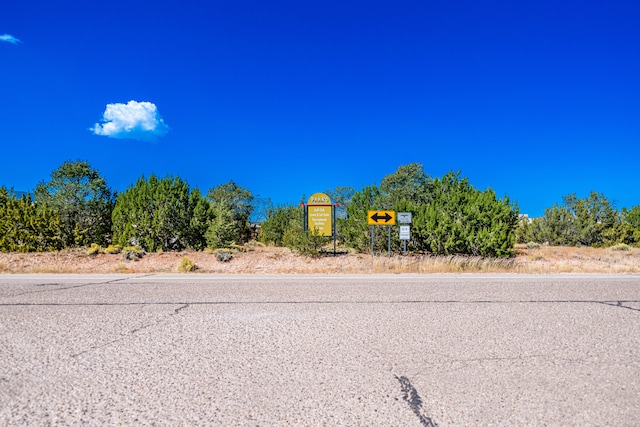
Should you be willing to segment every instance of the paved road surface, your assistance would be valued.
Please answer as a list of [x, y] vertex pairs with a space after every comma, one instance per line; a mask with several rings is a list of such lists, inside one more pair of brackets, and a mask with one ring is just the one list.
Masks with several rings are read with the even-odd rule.
[[553, 426], [640, 426], [640, 276], [559, 275], [549, 276], [493, 275], [278, 276], [220, 276], [191, 274], [187, 275], [0, 275], [0, 425], [70, 425], [407, 426], [546, 425]]

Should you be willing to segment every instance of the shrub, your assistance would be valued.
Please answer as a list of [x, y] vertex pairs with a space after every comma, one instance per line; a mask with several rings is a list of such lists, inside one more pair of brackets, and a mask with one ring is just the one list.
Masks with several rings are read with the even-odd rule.
[[143, 255], [144, 257], [145, 252], [142, 248], [135, 246], [127, 246], [122, 249], [122, 256], [125, 261], [136, 260], [140, 259]]
[[229, 249], [234, 252], [247, 252], [249, 247], [250, 246], [244, 245], [232, 244], [228, 246], [228, 250]]
[[283, 237], [284, 245], [301, 255], [312, 257], [321, 257], [321, 249], [327, 242], [327, 238], [319, 234], [316, 230], [312, 231], [307, 231], [300, 229], [291, 228], [286, 231]]
[[92, 243], [90, 247], [86, 250], [87, 255], [94, 256], [98, 255], [99, 254], [104, 253], [104, 248], [96, 243]]
[[529, 249], [536, 249], [540, 248], [540, 244], [536, 242], [531, 241], [527, 243], [526, 246]]
[[302, 227], [303, 219], [303, 213], [301, 208], [292, 206], [286, 206], [269, 209], [266, 220], [261, 224], [260, 233], [260, 240], [264, 243], [279, 246], [285, 245], [284, 240], [284, 236], [285, 232], [295, 226]]
[[179, 271], [184, 272], [191, 272], [196, 270], [197, 266], [195, 262], [185, 255], [181, 260], [179, 265], [178, 267]]
[[227, 262], [231, 260], [232, 258], [232, 254], [230, 250], [226, 249], [219, 249], [214, 252], [216, 259], [220, 262]]
[[118, 244], [114, 245], [109, 245], [104, 251], [105, 253], [110, 254], [117, 254], [121, 253], [122, 249], [123, 248], [119, 245]]
[[122, 245], [138, 245], [151, 253], [160, 250], [180, 250], [192, 245], [199, 246], [199, 234], [206, 218], [199, 218], [194, 225], [195, 229], [191, 227], [195, 207], [201, 198], [198, 191], [190, 189], [187, 183], [179, 178], [168, 177], [160, 179], [152, 175], [147, 179], [141, 177], [136, 184], [117, 196], [112, 215], [113, 242]]
[[624, 243], [618, 243], [620, 244], [613, 245], [611, 248], [611, 250], [616, 251], [630, 251], [631, 249], [632, 248], [628, 245]]

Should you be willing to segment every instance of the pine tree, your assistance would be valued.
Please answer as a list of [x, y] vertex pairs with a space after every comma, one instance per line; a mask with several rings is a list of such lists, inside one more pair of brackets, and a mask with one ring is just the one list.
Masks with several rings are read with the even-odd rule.
[[[202, 240], [202, 236], [196, 234], [202, 230], [202, 225], [193, 226], [194, 211], [198, 204], [199, 192], [192, 195], [187, 183], [179, 178], [170, 177], [158, 179], [155, 175], [151, 175], [148, 180], [142, 177], [131, 187], [118, 196], [113, 212], [113, 241], [123, 246], [138, 245], [148, 251], [167, 250], [181, 250], [185, 248], [199, 245]], [[206, 220], [201, 217], [197, 221]]]

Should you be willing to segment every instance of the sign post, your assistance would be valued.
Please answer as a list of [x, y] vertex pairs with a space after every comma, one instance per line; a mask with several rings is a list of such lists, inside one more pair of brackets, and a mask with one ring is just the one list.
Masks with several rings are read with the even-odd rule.
[[406, 244], [407, 240], [410, 240], [410, 226], [401, 225], [400, 228], [400, 233], [399, 237], [401, 241], [402, 239], [404, 243], [404, 255], [406, 258]]
[[391, 233], [391, 225], [396, 225], [396, 212], [392, 210], [369, 210], [367, 216], [368, 224], [372, 225], [371, 229], [372, 249], [372, 259], [374, 255], [374, 225], [387, 225], [388, 229], [388, 255], [390, 259]]
[[[403, 240], [404, 246], [404, 255], [406, 258], [406, 245], [407, 240], [410, 240], [410, 226], [406, 225], [400, 225], [400, 234], [399, 239]], [[412, 216], [411, 212], [398, 212], [398, 222], [402, 224], [411, 224], [412, 220]]]

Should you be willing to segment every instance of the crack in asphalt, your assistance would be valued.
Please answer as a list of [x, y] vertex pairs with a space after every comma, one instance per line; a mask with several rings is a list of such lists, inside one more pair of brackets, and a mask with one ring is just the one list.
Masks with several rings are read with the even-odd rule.
[[[35, 287], [46, 288], [44, 289], [32, 290], [16, 293], [18, 294], [7, 295], [4, 297], [13, 297], [25, 295], [32, 294], [47, 292], [55, 292], [70, 289], [80, 288], [90, 286], [109, 284], [129, 280], [129, 277], [125, 277], [101, 282], [89, 283], [84, 283], [76, 285], [61, 287], [58, 286], [65, 286], [59, 283], [43, 283], [34, 285]], [[142, 275], [137, 277], [148, 277], [153, 275], [151, 273], [146, 275]], [[53, 289], [49, 289], [49, 287], [54, 287]]]
[[613, 302], [602, 301], [598, 303], [615, 307], [623, 308], [635, 311], [639, 311], [640, 313], [640, 308], [630, 307], [623, 304], [626, 303], [639, 303], [639, 301], [629, 301], [621, 300], [623, 301], [618, 301], [614, 304]]
[[189, 307], [191, 305], [187, 303], [188, 304], [183, 304], [183, 305], [175, 309], [173, 315], [177, 315], [178, 314], [183, 310]]
[[624, 304], [640, 304], [640, 300], [603, 301], [591, 300], [516, 300], [512, 301], [498, 300], [493, 301], [489, 300], [411, 300], [389, 301], [379, 301], [312, 300], [308, 301], [192, 301], [188, 302], [176, 301], [134, 302], [112, 302], [76, 303], [32, 303], [26, 302], [0, 303], [0, 307], [21, 306], [27, 307], [32, 306], [54, 307], [77, 306], [135, 306], [158, 305], [182, 305], [175, 313], [189, 306], [196, 305], [306, 305], [329, 304], [366, 304], [370, 305], [419, 304], [598, 304], [640, 312], [640, 308], [632, 307]]
[[399, 381], [403, 395], [403, 399], [407, 402], [410, 408], [418, 418], [422, 426], [427, 427], [437, 427], [438, 425], [427, 415], [423, 413], [424, 411], [422, 407], [423, 401], [419, 394], [408, 378], [404, 376], [394, 376]]
[[[122, 336], [118, 338], [102, 344], [93, 346], [87, 349], [71, 355], [70, 358], [76, 358], [80, 356], [89, 352], [110, 346], [119, 342], [134, 335], [143, 330], [157, 326], [165, 322], [172, 317], [177, 315], [183, 310], [187, 309], [191, 304], [183, 304], [177, 308], [171, 313], [164, 317], [154, 322], [146, 324], [122, 334]], [[175, 303], [171, 305], [176, 305]]]

